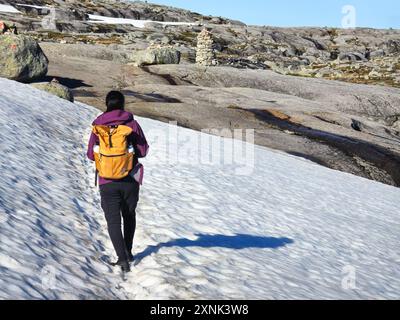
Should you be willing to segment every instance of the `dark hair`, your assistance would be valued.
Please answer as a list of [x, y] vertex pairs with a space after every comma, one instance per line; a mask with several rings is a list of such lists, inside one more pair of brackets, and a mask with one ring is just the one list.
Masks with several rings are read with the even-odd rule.
[[125, 98], [123, 94], [121, 92], [117, 91], [112, 91], [108, 93], [106, 98], [107, 112], [108, 112], [116, 110], [124, 110], [125, 104]]

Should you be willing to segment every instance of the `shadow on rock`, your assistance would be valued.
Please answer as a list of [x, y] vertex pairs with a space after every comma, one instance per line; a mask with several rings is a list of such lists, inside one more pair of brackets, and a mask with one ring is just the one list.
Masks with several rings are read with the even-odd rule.
[[54, 76], [46, 76], [35, 81], [32, 83], [39, 82], [49, 82], [53, 80], [55, 77], [59, 82], [59, 83], [71, 89], [74, 89], [84, 87], [92, 87], [92, 85], [87, 84], [83, 81], [82, 80], [69, 78]]

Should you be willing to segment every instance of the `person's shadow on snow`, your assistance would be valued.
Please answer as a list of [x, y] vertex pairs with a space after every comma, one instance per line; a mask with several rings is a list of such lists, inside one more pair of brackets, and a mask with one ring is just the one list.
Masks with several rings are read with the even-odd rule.
[[134, 262], [137, 266], [144, 258], [157, 253], [163, 248], [177, 247], [184, 248], [192, 247], [207, 248], [224, 248], [236, 250], [248, 249], [249, 248], [272, 249], [278, 249], [287, 245], [294, 243], [293, 239], [285, 238], [266, 237], [238, 234], [233, 236], [217, 235], [213, 235], [195, 234], [199, 238], [195, 240], [183, 239], [185, 238], [173, 240], [154, 246], [148, 246], [145, 250], [134, 257]]

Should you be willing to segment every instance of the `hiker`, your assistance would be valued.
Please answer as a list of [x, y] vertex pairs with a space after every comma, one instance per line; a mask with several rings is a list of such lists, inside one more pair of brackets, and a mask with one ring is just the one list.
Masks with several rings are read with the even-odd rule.
[[15, 23], [9, 28], [8, 33], [16, 35], [18, 35], [18, 32], [16, 24]]
[[6, 24], [2, 21], [0, 21], [0, 34], [3, 34], [7, 32], [8, 28]]
[[[139, 198], [139, 190], [143, 180], [144, 169], [137, 159], [143, 158], [147, 155], [149, 147], [141, 127], [135, 119], [132, 113], [124, 111], [125, 103], [124, 95], [117, 91], [111, 91], [106, 98], [107, 111], [98, 117], [93, 123], [93, 128], [88, 147], [87, 155], [89, 159], [96, 162], [96, 172], [100, 178], [97, 179], [100, 187], [101, 204], [107, 222], [109, 235], [119, 260], [111, 265], [120, 266], [125, 273], [130, 271], [129, 262], [133, 261], [132, 249], [136, 226], [136, 209]], [[123, 234], [121, 230], [121, 215], [123, 222]]]
[[365, 53], [365, 57], [367, 60], [371, 60], [371, 49], [367, 47]]

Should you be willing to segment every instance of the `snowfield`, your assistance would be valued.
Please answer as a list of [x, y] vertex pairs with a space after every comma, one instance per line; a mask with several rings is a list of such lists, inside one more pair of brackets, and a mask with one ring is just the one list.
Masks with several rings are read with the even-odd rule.
[[49, 9], [53, 7], [49, 6], [48, 7], [44, 6], [32, 5], [26, 4], [22, 4], [19, 3], [15, 5], [17, 6], [24, 7], [28, 7], [38, 9]]
[[7, 13], [21, 13], [20, 11], [13, 7], [14, 6], [8, 5], [0, 4], [0, 12]]
[[195, 25], [195, 23], [183, 22], [164, 22], [148, 20], [143, 20], [129, 19], [121, 18], [105, 17], [105, 16], [89, 14], [89, 16], [88, 14], [90, 20], [88, 22], [92, 23], [109, 24], [126, 24], [131, 25], [138, 28], [145, 28], [147, 23], [153, 23], [165, 25], [186, 25], [190, 26], [191, 25]]
[[[0, 299], [191, 299], [400, 299], [400, 222], [400, 189], [395, 188], [347, 174], [334, 171], [298, 158], [256, 146], [253, 173], [246, 175], [237, 174], [237, 165], [199, 164], [197, 152], [186, 152], [194, 141], [210, 138], [205, 134], [142, 118], [138, 119], [147, 135], [151, 148], [149, 157], [144, 162], [146, 169], [145, 180], [138, 209], [138, 225], [133, 272], [123, 279], [118, 271], [108, 266], [107, 261], [114, 258], [94, 181], [94, 166], [85, 158], [86, 146], [92, 120], [98, 115], [98, 110], [79, 103], [73, 104], [23, 84], [0, 79], [0, 255]], [[172, 156], [179, 150], [179, 163], [165, 156], [167, 150]], [[207, 157], [210, 150], [202, 148]]]

